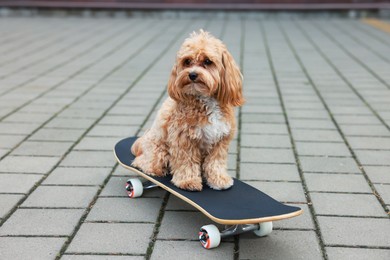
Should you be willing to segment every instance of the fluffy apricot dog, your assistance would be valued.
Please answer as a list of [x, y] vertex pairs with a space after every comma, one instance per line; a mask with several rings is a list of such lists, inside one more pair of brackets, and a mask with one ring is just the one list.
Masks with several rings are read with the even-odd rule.
[[202, 189], [203, 178], [209, 187], [219, 190], [230, 188], [233, 184], [233, 179], [227, 174], [227, 161], [229, 144], [235, 133], [236, 123], [234, 112], [234, 106], [241, 106], [244, 102], [242, 91], [242, 76], [236, 63], [224, 44], [207, 32], [200, 30], [198, 33], [194, 32], [185, 40], [177, 54], [177, 58], [172, 70], [168, 85], [169, 96], [160, 109], [151, 128], [135, 142], [130, 151], [137, 157], [132, 164], [149, 175], [162, 176], [171, 173], [173, 184], [182, 189], [197, 191]]

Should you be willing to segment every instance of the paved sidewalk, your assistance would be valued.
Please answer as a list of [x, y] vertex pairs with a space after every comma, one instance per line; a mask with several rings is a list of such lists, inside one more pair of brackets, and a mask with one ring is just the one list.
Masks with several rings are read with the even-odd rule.
[[[230, 14], [212, 19], [103, 18], [49, 17], [0, 18], [0, 259], [202, 259], [390, 259], [390, 223], [388, 214], [390, 202], [390, 35], [361, 21], [337, 19], [288, 20], [284, 19], [258, 19]], [[121, 138], [142, 133], [151, 123], [160, 104], [166, 96], [166, 84], [175, 54], [184, 38], [192, 31], [204, 27], [225, 42], [241, 67], [245, 80], [244, 90], [247, 102], [237, 113], [240, 122], [238, 134], [230, 149], [229, 168], [232, 175], [251, 184], [283, 202], [302, 207], [305, 214], [293, 219], [274, 223], [275, 231], [267, 237], [260, 238], [247, 234], [222, 242], [218, 249], [203, 250], [197, 240], [197, 228], [211, 221], [200, 213], [161, 190], [147, 192], [142, 199], [130, 200], [126, 195], [123, 185], [131, 173], [118, 166], [112, 152], [113, 145]]]

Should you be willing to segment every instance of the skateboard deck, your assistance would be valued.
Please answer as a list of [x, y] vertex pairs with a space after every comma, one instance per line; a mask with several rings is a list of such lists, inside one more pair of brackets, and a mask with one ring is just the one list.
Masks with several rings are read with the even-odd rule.
[[171, 183], [172, 175], [168, 175], [164, 177], [158, 177], [147, 175], [138, 169], [130, 166], [135, 157], [131, 154], [130, 149], [137, 137], [131, 137], [119, 141], [115, 146], [114, 151], [117, 161], [124, 167], [138, 174], [193, 206], [216, 223], [228, 225], [255, 224], [266, 222], [270, 222], [290, 218], [300, 215], [302, 211], [300, 208], [283, 204], [279, 202], [257, 189], [237, 179], [234, 179], [234, 185], [230, 188], [226, 190], [215, 190], [210, 188], [204, 183], [202, 191], [191, 191], [183, 190], [175, 186]]

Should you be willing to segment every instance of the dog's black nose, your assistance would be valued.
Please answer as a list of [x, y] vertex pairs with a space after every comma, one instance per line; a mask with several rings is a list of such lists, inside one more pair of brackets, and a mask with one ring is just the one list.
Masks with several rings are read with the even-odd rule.
[[198, 76], [199, 75], [195, 72], [190, 72], [189, 74], [189, 78], [193, 81], [195, 81]]

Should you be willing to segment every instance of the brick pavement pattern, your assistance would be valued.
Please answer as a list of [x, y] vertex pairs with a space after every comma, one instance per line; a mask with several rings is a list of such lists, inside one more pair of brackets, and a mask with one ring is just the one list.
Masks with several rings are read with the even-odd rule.
[[[130, 17], [0, 17], [0, 259], [104, 259], [390, 259], [390, 35], [358, 20], [336, 19], [266, 19], [252, 15], [239, 15], [231, 13], [208, 18]], [[156, 111], [166, 96], [166, 85], [175, 54], [184, 38], [192, 31], [204, 27], [224, 41], [241, 67], [244, 77], [244, 91], [247, 103], [237, 111], [239, 122], [238, 133], [230, 148], [229, 159], [229, 173], [255, 186], [282, 202], [301, 206], [305, 212], [301, 217], [274, 223], [275, 232], [261, 239], [249, 234], [225, 240], [218, 249], [204, 250], [197, 241], [197, 228], [211, 221], [181, 201], [161, 190], [147, 191], [142, 199], [128, 200], [123, 185], [131, 173], [118, 166], [112, 152], [113, 145], [121, 138], [141, 134], [152, 122]]]

